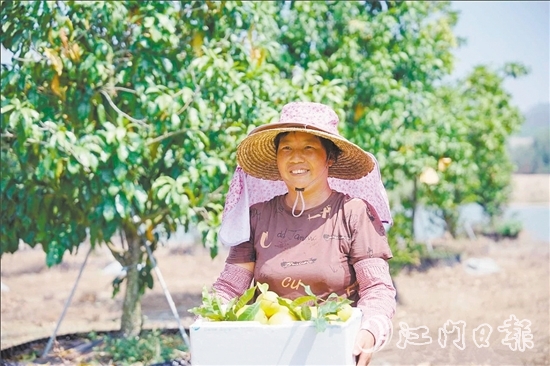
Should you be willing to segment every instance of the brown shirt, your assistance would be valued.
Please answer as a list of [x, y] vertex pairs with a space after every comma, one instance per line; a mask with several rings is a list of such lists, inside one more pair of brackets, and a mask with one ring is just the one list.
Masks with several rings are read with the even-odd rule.
[[354, 302], [358, 300], [356, 278], [353, 266], [357, 261], [368, 258], [377, 258], [390, 259], [392, 255], [383, 226], [374, 209], [364, 201], [333, 191], [330, 197], [321, 205], [304, 211], [300, 217], [294, 217], [291, 212], [293, 210], [284, 203], [284, 196], [278, 196], [269, 201], [253, 205], [250, 209], [251, 232], [250, 241], [232, 247], [226, 262], [235, 263], [255, 262], [254, 277], [256, 282], [269, 283], [269, 289], [284, 297], [291, 299], [305, 295], [304, 288], [300, 284], [309, 285], [314, 294], [325, 297], [334, 292], [341, 296], [347, 297]]

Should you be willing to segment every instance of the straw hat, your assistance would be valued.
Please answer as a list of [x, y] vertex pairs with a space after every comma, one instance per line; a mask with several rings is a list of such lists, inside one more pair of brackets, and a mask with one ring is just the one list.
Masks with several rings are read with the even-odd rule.
[[358, 146], [341, 136], [337, 128], [339, 121], [337, 114], [329, 107], [320, 103], [306, 102], [293, 102], [284, 106], [281, 112], [279, 120], [256, 128], [240, 143], [237, 149], [237, 160], [244, 172], [254, 177], [267, 180], [281, 180], [277, 165], [274, 139], [281, 132], [306, 132], [332, 141], [341, 151], [336, 161], [329, 169], [329, 177], [350, 180], [360, 179], [370, 173], [374, 167], [374, 163], [372, 157]]

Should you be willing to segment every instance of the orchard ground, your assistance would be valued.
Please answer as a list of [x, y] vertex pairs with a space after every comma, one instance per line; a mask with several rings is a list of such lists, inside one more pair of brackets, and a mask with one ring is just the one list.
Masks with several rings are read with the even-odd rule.
[[[476, 240], [439, 238], [434, 246], [450, 248], [461, 253], [461, 261], [453, 264], [433, 266], [423, 271], [403, 271], [394, 278], [399, 296], [398, 310], [393, 320], [394, 331], [392, 338], [383, 349], [374, 355], [372, 365], [549, 365], [550, 325], [549, 243], [535, 239], [527, 232], [522, 232], [517, 240], [494, 241], [480, 236]], [[3, 286], [1, 297], [1, 349], [51, 336], [89, 248], [85, 243], [76, 255], [67, 255], [62, 265], [52, 268], [46, 268], [44, 254], [40, 248], [24, 248], [16, 253], [4, 255], [1, 260], [1, 278]], [[116, 275], [110, 269], [114, 261], [107, 248], [98, 247], [91, 254], [58, 334], [119, 329], [123, 290], [113, 300], [111, 283]], [[200, 304], [202, 287], [211, 285], [223, 267], [227, 251], [222, 249], [216, 258], [211, 259], [207, 250], [190, 243], [171, 243], [155, 252], [159, 267], [185, 327], [192, 323], [192, 315], [186, 310]], [[146, 292], [142, 302], [146, 328], [177, 328], [176, 323], [158, 280], [153, 289]], [[519, 175], [514, 177], [513, 202], [548, 205], [549, 175]], [[523, 338], [517, 343], [510, 341], [512, 327], [506, 327], [506, 322], [515, 319], [521, 322]], [[415, 340], [410, 337], [414, 332], [422, 338]]]

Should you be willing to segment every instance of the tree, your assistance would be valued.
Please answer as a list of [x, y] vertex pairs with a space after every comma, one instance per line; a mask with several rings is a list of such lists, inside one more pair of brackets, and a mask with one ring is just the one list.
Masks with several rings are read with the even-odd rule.
[[[388, 232], [394, 255], [407, 262], [414, 243], [412, 219], [417, 203], [428, 203], [452, 213], [457, 204], [472, 197], [494, 213], [506, 197], [497, 193], [506, 186], [506, 171], [497, 176], [491, 170], [494, 161], [507, 164], [501, 148], [507, 135], [519, 122], [507, 95], [501, 91], [502, 78], [480, 68], [465, 85], [444, 82], [452, 70], [452, 49], [459, 44], [451, 30], [458, 18], [448, 2], [359, 1], [355, 2], [135, 1], [105, 2], [50, 1], [20, 2], [4, 1], [1, 6], [2, 31], [0, 42], [15, 54], [13, 65], [3, 65], [1, 111], [1, 254], [16, 251], [20, 240], [32, 246], [40, 244], [46, 253], [48, 266], [58, 263], [88, 237], [92, 246], [105, 243], [127, 270], [121, 331], [126, 335], [137, 335], [141, 324], [140, 296], [153, 282], [144, 246], [154, 248], [180, 226], [198, 228], [213, 257], [217, 254], [217, 235], [227, 185], [234, 168], [236, 144], [254, 127], [274, 119], [283, 104], [293, 100], [309, 100], [332, 104], [341, 118], [343, 135], [378, 157], [385, 185], [390, 191], [396, 226]], [[453, 161], [436, 190], [416, 184], [426, 167], [435, 167], [446, 156]], [[469, 172], [473, 183], [463, 188], [463, 171]], [[114, 239], [120, 235], [124, 246], [117, 246]], [[493, 145], [484, 144], [488, 135]], [[498, 125], [492, 118], [504, 118]]]
[[[267, 28], [273, 23], [276, 7], [258, 3], [202, 2], [59, 2], [38, 1], [34, 2], [3, 2], [1, 10], [2, 28], [1, 43], [16, 55], [11, 66], [3, 65], [2, 82], [2, 226], [0, 230], [1, 253], [15, 252], [20, 240], [32, 246], [41, 244], [50, 266], [61, 262], [65, 251], [74, 252], [88, 235], [92, 246], [106, 242], [115, 257], [127, 270], [121, 330], [124, 335], [138, 335], [142, 322], [140, 298], [146, 287], [152, 287], [151, 266], [144, 249], [146, 243], [154, 250], [162, 238], [170, 235], [180, 226], [198, 228], [213, 257], [217, 253], [216, 230], [219, 225], [228, 178], [234, 167], [236, 144], [254, 124], [265, 123], [277, 113], [276, 106], [294, 98], [300, 89], [280, 76], [277, 69], [264, 61], [270, 45], [260, 36], [253, 36], [253, 29]], [[339, 89], [315, 82], [329, 97], [336, 98]], [[124, 247], [113, 244], [119, 234]], [[256, 51], [264, 41], [266, 49]]]
[[459, 206], [469, 203], [478, 203], [492, 222], [503, 214], [504, 207], [511, 193], [511, 176], [514, 168], [507, 151], [507, 139], [521, 127], [523, 118], [518, 109], [511, 104], [511, 96], [502, 87], [505, 77], [518, 77], [528, 72], [522, 65], [510, 63], [497, 70], [491, 70], [484, 66], [477, 66], [471, 73], [451, 87], [441, 88], [439, 94], [445, 114], [454, 120], [446, 136], [452, 136], [452, 141], [448, 142], [445, 154], [450, 164], [443, 164], [439, 160], [435, 166], [441, 176], [440, 184], [430, 186], [422, 185], [420, 193], [424, 203], [431, 208], [446, 222], [448, 231], [455, 237], [458, 233]]
[[[518, 108], [511, 104], [511, 96], [505, 92], [502, 85], [505, 78], [522, 76], [528, 71], [519, 64], [507, 64], [496, 73], [481, 67], [476, 68], [469, 77], [456, 83], [446, 81], [453, 68], [453, 49], [459, 46], [460, 40], [451, 32], [459, 14], [452, 10], [450, 2], [384, 2], [292, 2], [285, 17], [279, 17], [279, 43], [283, 44], [283, 57], [275, 61], [281, 70], [297, 79], [315, 70], [324, 80], [340, 80], [347, 91], [340, 112], [344, 117], [344, 135], [379, 158], [386, 187], [393, 193], [393, 214], [400, 225], [390, 229], [392, 249], [398, 253], [397, 239], [413, 240], [413, 223], [416, 206], [421, 203], [439, 209], [452, 233], [456, 234], [459, 205], [470, 202], [479, 202], [491, 217], [498, 215], [507, 199], [510, 182], [511, 164], [505, 150], [506, 140], [523, 123]], [[428, 167], [440, 172], [440, 184], [428, 187], [417, 180]], [[448, 162], [452, 162], [446, 174]]]

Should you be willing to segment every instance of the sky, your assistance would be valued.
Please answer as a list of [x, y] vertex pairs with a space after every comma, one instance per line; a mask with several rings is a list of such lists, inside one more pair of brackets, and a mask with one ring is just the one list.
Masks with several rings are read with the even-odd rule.
[[[464, 76], [475, 66], [481, 64], [497, 67], [503, 66], [505, 62], [519, 62], [530, 68], [530, 74], [521, 78], [505, 80], [504, 88], [511, 93], [513, 102], [522, 112], [526, 112], [534, 106], [540, 103], [550, 103], [550, 64], [550, 1], [452, 1], [452, 7], [460, 12], [458, 23], [454, 30], [456, 35], [466, 39], [467, 43], [455, 52], [456, 57], [455, 70], [452, 77], [459, 77]], [[7, 58], [2, 48], [2, 61]]]
[[499, 67], [508, 62], [519, 62], [530, 68], [530, 74], [517, 79], [512, 79], [505, 81], [504, 88], [511, 93], [513, 102], [522, 112], [526, 112], [535, 105], [541, 103], [550, 103], [550, 64], [550, 1], [452, 1], [452, 7], [460, 12], [458, 23], [454, 29], [455, 35], [467, 39], [466, 45], [460, 48], [454, 53], [457, 58], [453, 76], [460, 77], [465, 75], [476, 65], [482, 64]]

